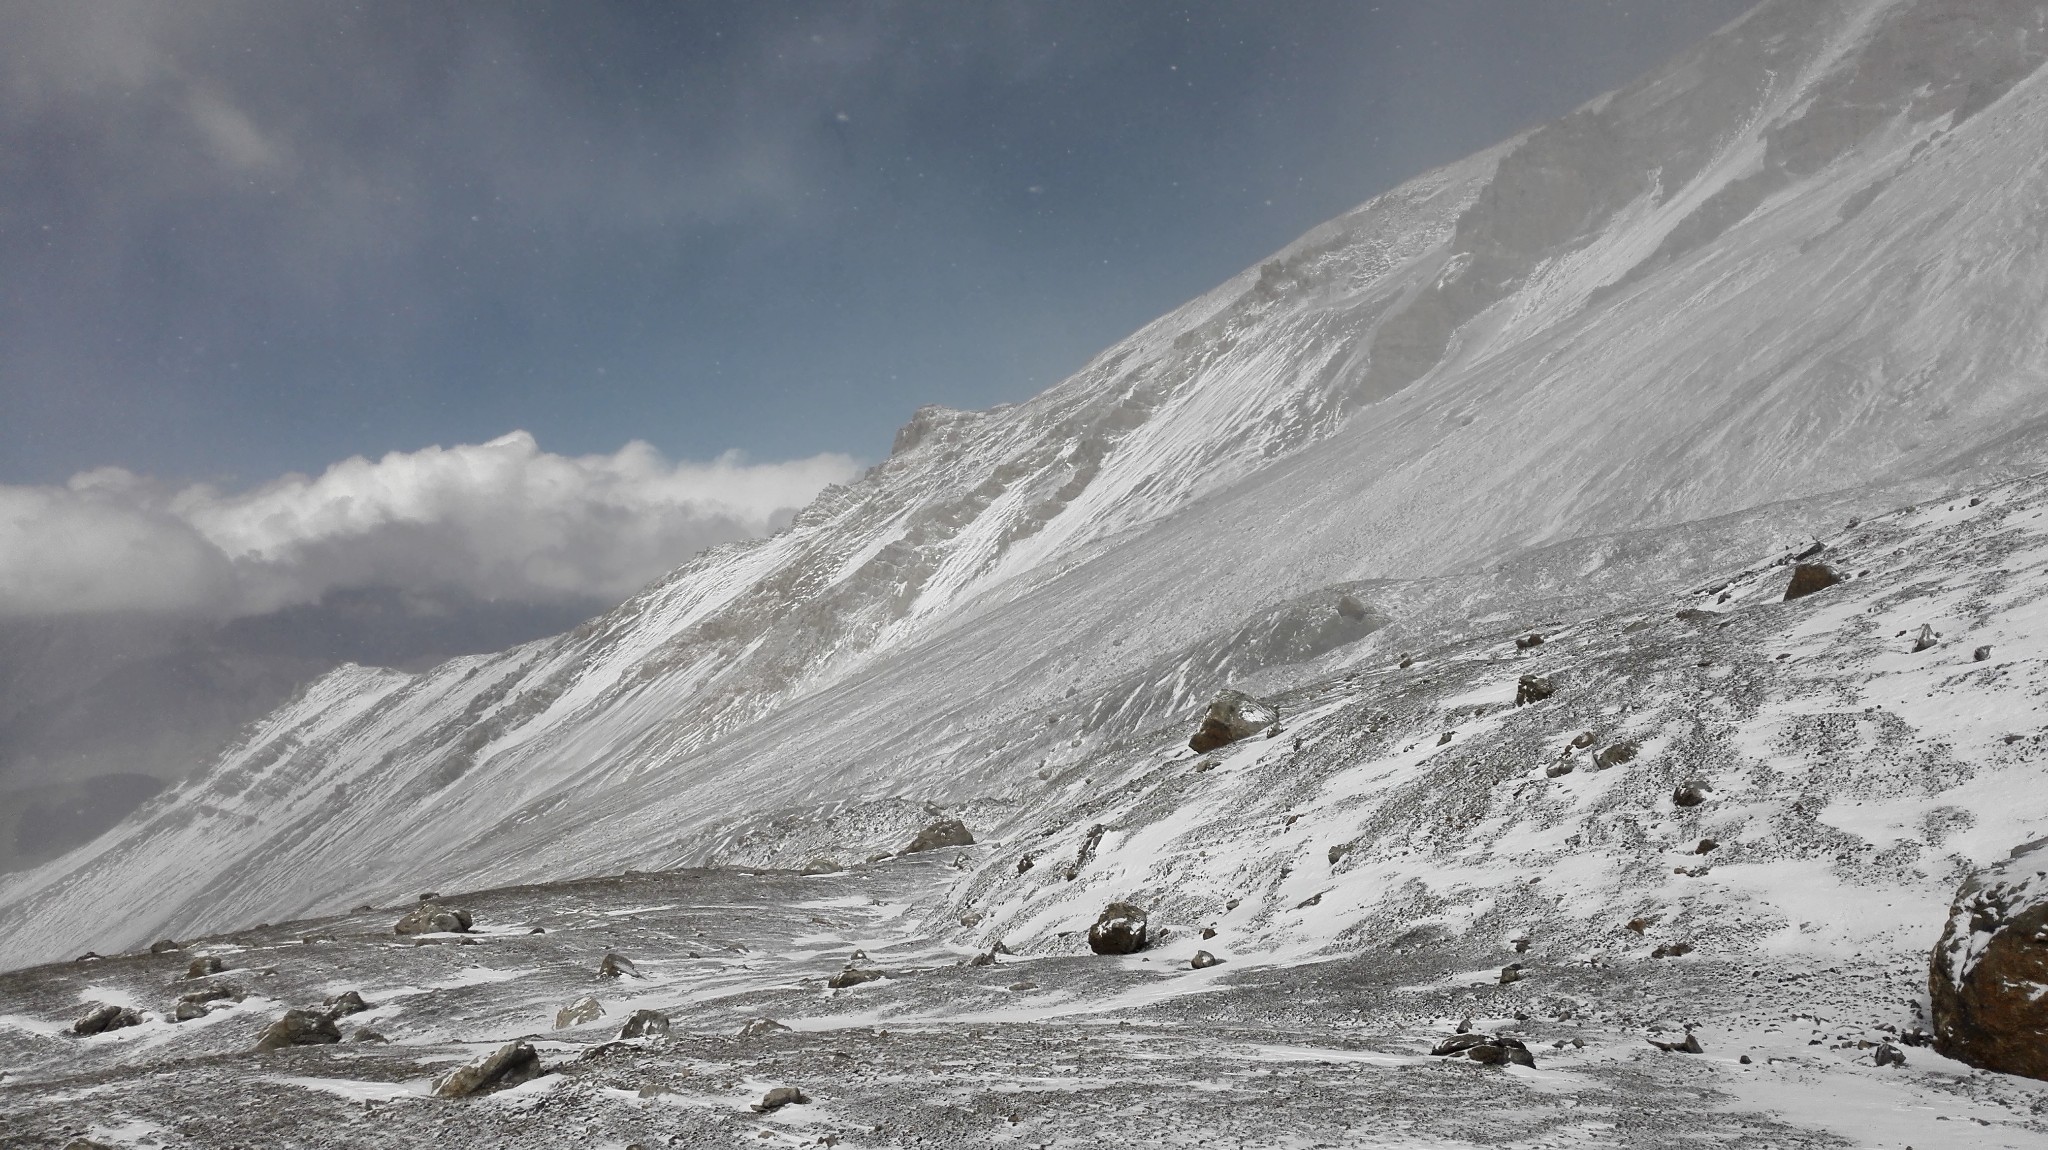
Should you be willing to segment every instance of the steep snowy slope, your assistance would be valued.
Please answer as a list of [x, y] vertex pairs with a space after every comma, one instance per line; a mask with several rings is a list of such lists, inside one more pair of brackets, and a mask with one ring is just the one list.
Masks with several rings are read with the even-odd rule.
[[[2037, 222], [2048, 199], [2047, 6], [2037, 0], [1782, 0], [1767, 4], [1655, 76], [1529, 135], [1380, 197], [1105, 353], [1079, 375], [1026, 404], [979, 414], [925, 410], [903, 431], [896, 454], [859, 483], [828, 493], [781, 535], [704, 555], [619, 609], [566, 636], [410, 677], [352, 670], [328, 677], [261, 725], [211, 771], [92, 846], [0, 887], [0, 963], [322, 909], [418, 886], [524, 880], [702, 857], [756, 815], [881, 796], [952, 798], [1009, 791], [1111, 740], [1180, 716], [1221, 680], [1364, 656], [1400, 628], [1459, 617], [1441, 588], [1399, 612], [1373, 602], [1374, 581], [1477, 572], [1532, 547], [1696, 520], [1833, 491], [1850, 493], [1732, 520], [1676, 551], [1586, 550], [1584, 572], [1621, 591], [1781, 544], [1827, 515], [1900, 501], [1870, 488], [2031, 459], [2048, 424], [2047, 259]], [[1330, 620], [1344, 589], [1373, 610], [1345, 625]]]

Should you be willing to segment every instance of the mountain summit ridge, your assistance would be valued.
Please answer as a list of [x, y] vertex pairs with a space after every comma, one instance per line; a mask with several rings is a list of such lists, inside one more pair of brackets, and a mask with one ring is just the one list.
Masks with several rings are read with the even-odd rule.
[[[2048, 190], [2044, 5], [2016, 0], [1765, 3], [1659, 72], [1548, 125], [1386, 192], [1135, 334], [1037, 398], [982, 414], [921, 410], [867, 477], [824, 494], [776, 536], [712, 550], [570, 634], [410, 675], [347, 667], [311, 685], [200, 776], [85, 849], [0, 883], [0, 966], [326, 910], [420, 885], [481, 886], [705, 859], [734, 824], [773, 812], [878, 797], [1012, 793], [1134, 731], [1176, 720], [1229, 677], [1282, 673], [1301, 650], [1277, 644], [1267, 666], [1231, 659], [1219, 640], [1327, 608], [1325, 588], [1464, 573], [1561, 541], [1669, 527], [1788, 501], [1928, 480], [1994, 443], [2012, 464], [2040, 449], [2013, 430], [2048, 425], [2048, 252], [2032, 223]], [[1796, 510], [1750, 524], [1752, 550], [1809, 514]], [[1307, 659], [1364, 658], [1380, 641], [1360, 635]], [[1725, 538], [1679, 564], [1719, 562], [1744, 544]]]

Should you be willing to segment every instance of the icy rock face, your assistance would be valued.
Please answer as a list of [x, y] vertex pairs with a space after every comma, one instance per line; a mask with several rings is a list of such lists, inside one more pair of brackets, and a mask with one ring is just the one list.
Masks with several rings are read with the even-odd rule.
[[2017, 847], [2011, 858], [1972, 875], [1957, 892], [1944, 932], [1932, 955], [1929, 977], [1935, 1047], [1943, 1054], [1978, 1067], [2048, 1080], [2048, 839]]
[[[1645, 79], [1521, 137], [1375, 198], [1120, 343], [1041, 396], [981, 414], [920, 411], [885, 461], [856, 482], [828, 490], [775, 537], [711, 550], [573, 633], [413, 674], [347, 666], [310, 685], [200, 775], [85, 849], [0, 883], [0, 966], [393, 898], [418, 873], [471, 889], [607, 870], [718, 861], [752, 819], [892, 795], [1010, 801], [1107, 746], [1184, 717], [1228, 683], [1272, 696], [1311, 671], [1365, 658], [1383, 633], [1430, 619], [1461, 629], [1480, 577], [1526, 576], [1526, 597], [1618, 596], [1768, 549], [1798, 517], [1765, 506], [2037, 457], [2048, 443], [2047, 245], [2037, 224], [2048, 185], [2042, 4], [2017, 0], [1774, 0]], [[1661, 557], [1629, 549], [1642, 532], [1715, 520]]]
[[1198, 731], [1189, 740], [1189, 747], [1200, 755], [1266, 730], [1278, 721], [1278, 712], [1271, 704], [1235, 690], [1225, 690], [1212, 702]]

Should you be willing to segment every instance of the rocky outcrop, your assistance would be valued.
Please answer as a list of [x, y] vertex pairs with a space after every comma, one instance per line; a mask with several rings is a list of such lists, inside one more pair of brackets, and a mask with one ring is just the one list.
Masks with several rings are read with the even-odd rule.
[[1271, 703], [1234, 690], [1223, 690], [1212, 702], [1197, 733], [1190, 740], [1188, 746], [1197, 753], [1206, 753], [1268, 729], [1278, 722], [1278, 711]]
[[433, 933], [462, 933], [471, 930], [474, 918], [469, 911], [446, 907], [434, 902], [422, 902], [399, 920], [394, 928], [395, 933], [402, 935]]
[[967, 826], [960, 819], [945, 819], [933, 823], [926, 827], [902, 850], [903, 854], [918, 853], [935, 849], [973, 845], [975, 841]]
[[1942, 1054], [1984, 1069], [2048, 1080], [2048, 839], [2016, 847], [2009, 858], [1971, 875], [1958, 890], [1945, 929], [1930, 958], [1929, 984], [1935, 1047]]
[[1143, 949], [1147, 943], [1147, 912], [1136, 904], [1119, 901], [1108, 905], [1089, 929], [1088, 942], [1092, 951], [1097, 954], [1118, 955], [1131, 954]]
[[1797, 599], [1814, 593], [1841, 582], [1841, 576], [1832, 567], [1823, 563], [1804, 562], [1796, 564], [1784, 595], [1786, 601]]
[[543, 1072], [539, 1055], [530, 1044], [514, 1040], [490, 1054], [453, 1071], [435, 1083], [434, 1094], [439, 1097], [452, 1098], [511, 1087], [540, 1076]]

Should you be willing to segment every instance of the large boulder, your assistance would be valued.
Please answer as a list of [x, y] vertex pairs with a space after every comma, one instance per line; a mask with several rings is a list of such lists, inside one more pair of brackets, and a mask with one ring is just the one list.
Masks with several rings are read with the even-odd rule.
[[1797, 599], [1814, 593], [1841, 582], [1841, 575], [1827, 564], [1814, 562], [1802, 562], [1795, 566], [1784, 596], [1785, 601]]
[[434, 933], [460, 933], [469, 931], [474, 923], [470, 911], [446, 907], [434, 902], [422, 902], [399, 920], [394, 928], [395, 933], [402, 935]]
[[1190, 740], [1188, 746], [1198, 753], [1206, 753], [1270, 728], [1279, 720], [1278, 710], [1271, 703], [1234, 690], [1223, 690], [1212, 702], [1197, 733]]
[[502, 1046], [492, 1053], [451, 1072], [437, 1081], [434, 1086], [434, 1095], [446, 1098], [461, 1097], [481, 1092], [506, 1088], [540, 1077], [543, 1071], [539, 1055], [529, 1043], [515, 1040]]
[[666, 1013], [652, 1009], [638, 1009], [631, 1015], [621, 1029], [619, 1037], [623, 1039], [666, 1036], [671, 1030], [671, 1019]]
[[258, 1038], [255, 1049], [269, 1050], [295, 1046], [337, 1043], [341, 1040], [341, 1034], [332, 1017], [322, 1012], [294, 1008], [268, 1027]]
[[1935, 1048], [1942, 1054], [1984, 1069], [2048, 1080], [2048, 838], [2017, 847], [2009, 858], [1971, 875], [1958, 890], [1945, 929], [1930, 958], [1929, 983]]
[[900, 853], [905, 854], [918, 853], [935, 849], [973, 845], [975, 841], [967, 826], [960, 819], [942, 819], [924, 828]]
[[1550, 679], [1535, 675], [1524, 675], [1519, 678], [1514, 704], [1518, 707], [1550, 698], [1555, 693], [1556, 687]]
[[92, 1003], [84, 1015], [75, 1021], [71, 1029], [74, 1034], [88, 1036], [140, 1024], [143, 1020], [140, 1014], [133, 1009], [112, 1004]]
[[1098, 954], [1121, 955], [1134, 953], [1144, 948], [1147, 942], [1147, 912], [1136, 904], [1119, 901], [1109, 904], [1090, 928], [1087, 940], [1092, 951]]

